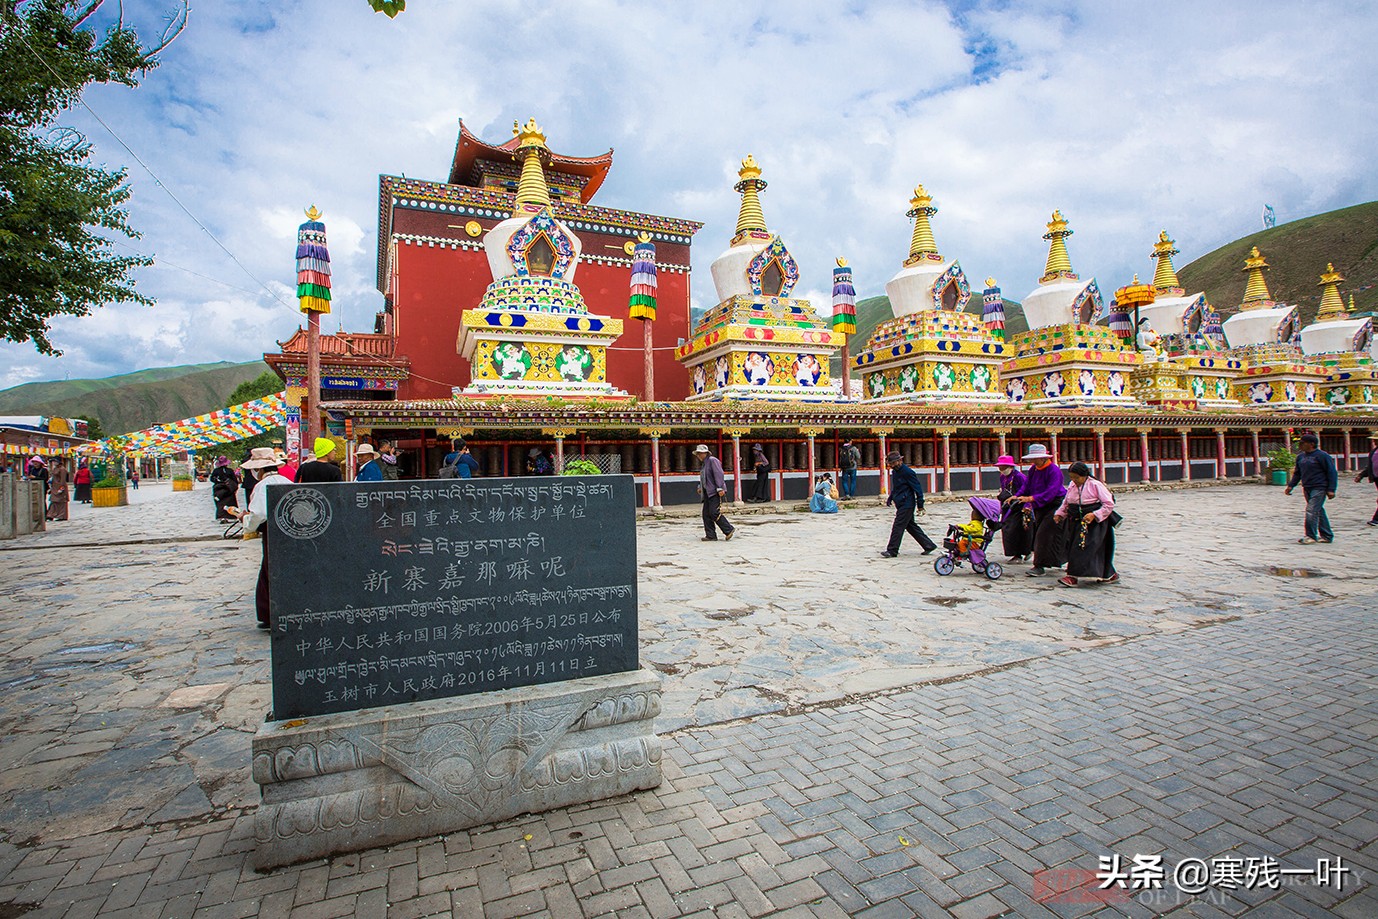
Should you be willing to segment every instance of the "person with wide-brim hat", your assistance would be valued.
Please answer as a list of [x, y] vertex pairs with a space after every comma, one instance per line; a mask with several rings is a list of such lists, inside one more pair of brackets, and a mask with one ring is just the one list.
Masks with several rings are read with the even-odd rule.
[[268, 487], [274, 485], [292, 485], [291, 480], [277, 472], [280, 462], [272, 447], [253, 448], [248, 460], [241, 464], [241, 469], [257, 474], [258, 478], [243, 516], [245, 532], [260, 532], [262, 545], [262, 555], [255, 594], [255, 604], [258, 627], [265, 630], [271, 628], [270, 608], [270, 585], [268, 559], [267, 495]]
[[[1367, 478], [1374, 482], [1376, 488], [1378, 485], [1378, 431], [1370, 433], [1370, 449], [1364, 466], [1355, 477], [1354, 481], [1358, 483]], [[1373, 517], [1367, 525], [1371, 527], [1378, 527], [1378, 508], [1376, 508]]]
[[1025, 505], [1009, 500], [1021, 493], [1027, 480], [1025, 473], [1019, 469], [1013, 456], [1006, 454], [996, 458], [1000, 488], [997, 499], [1001, 504], [1001, 528], [1002, 548], [1009, 562], [1016, 563], [1026, 561], [1031, 551], [1032, 532], [1029, 527], [1032, 515]]
[[356, 481], [362, 482], [377, 481], [383, 481], [383, 475], [381, 466], [377, 459], [379, 454], [370, 443], [362, 443], [355, 451], [356, 460], [363, 462], [356, 475]]
[[1026, 573], [1030, 576], [1042, 576], [1048, 568], [1062, 567], [1066, 561], [1065, 529], [1053, 519], [1066, 494], [1062, 471], [1044, 444], [1032, 444], [1022, 459], [1031, 464], [1026, 474], [1026, 481], [1019, 494], [1009, 499], [1011, 503], [1026, 505], [1031, 512], [1030, 531], [1032, 535], [1032, 566]]
[[343, 477], [338, 464], [330, 459], [336, 448], [336, 444], [330, 438], [318, 437], [313, 443], [313, 459], [301, 464], [294, 478], [297, 483], [311, 482], [318, 483], [342, 481]]
[[704, 541], [717, 541], [717, 531], [721, 530], [726, 540], [731, 540], [735, 534], [735, 528], [721, 512], [721, 507], [726, 495], [725, 475], [720, 460], [712, 455], [708, 445], [700, 444], [695, 449], [694, 456], [701, 463], [700, 480], [698, 491], [702, 501], [702, 520], [705, 532]]

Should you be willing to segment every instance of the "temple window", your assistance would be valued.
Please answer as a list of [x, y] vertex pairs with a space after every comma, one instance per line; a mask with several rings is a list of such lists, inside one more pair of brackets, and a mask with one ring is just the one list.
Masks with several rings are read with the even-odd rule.
[[950, 281], [944, 288], [941, 295], [941, 308], [947, 310], [956, 310], [959, 299], [959, 294], [958, 287], [955, 281]]
[[531, 243], [526, 252], [526, 258], [528, 273], [532, 275], [548, 277], [552, 275], [555, 255], [555, 250], [547, 237], [542, 233]]
[[1202, 322], [1202, 312], [1198, 311], [1191, 314], [1187, 322], [1186, 332], [1193, 335], [1199, 333]]
[[777, 260], [772, 259], [762, 273], [761, 282], [761, 291], [764, 296], [778, 297], [783, 289], [784, 277], [780, 264]]

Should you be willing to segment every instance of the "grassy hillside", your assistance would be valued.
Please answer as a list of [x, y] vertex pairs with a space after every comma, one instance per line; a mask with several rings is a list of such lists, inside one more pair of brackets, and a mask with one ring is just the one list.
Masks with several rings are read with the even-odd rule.
[[224, 407], [227, 398], [239, 384], [253, 379], [269, 368], [262, 361], [238, 364], [218, 363], [154, 369], [102, 379], [26, 384], [0, 392], [0, 414], [25, 415], [33, 414], [69, 417], [84, 415], [98, 418], [107, 434], [122, 433], [143, 429], [156, 423], [174, 421]]
[[1245, 289], [1244, 262], [1252, 246], [1257, 245], [1271, 267], [1265, 275], [1273, 299], [1298, 304], [1304, 324], [1313, 321], [1320, 299], [1319, 277], [1329, 261], [1347, 277], [1339, 289], [1346, 301], [1353, 292], [1358, 311], [1378, 310], [1378, 216], [1378, 202], [1370, 202], [1286, 223], [1245, 237], [1214, 250], [1179, 269], [1179, 279], [1188, 292], [1205, 291], [1210, 301], [1225, 317], [1236, 313]]

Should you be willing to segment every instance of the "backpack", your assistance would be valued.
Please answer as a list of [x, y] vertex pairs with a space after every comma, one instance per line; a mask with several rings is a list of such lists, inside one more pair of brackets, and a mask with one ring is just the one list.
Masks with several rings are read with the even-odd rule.
[[457, 454], [454, 462], [448, 461], [444, 462], [438, 473], [437, 477], [443, 479], [455, 478], [459, 475], [456, 467], [457, 461]]

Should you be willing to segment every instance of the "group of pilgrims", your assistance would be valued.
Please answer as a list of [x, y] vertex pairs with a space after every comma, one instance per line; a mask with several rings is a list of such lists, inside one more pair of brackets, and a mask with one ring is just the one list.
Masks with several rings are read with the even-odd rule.
[[996, 462], [1000, 476], [1001, 536], [1004, 553], [1012, 563], [1031, 562], [1027, 576], [1044, 576], [1049, 568], [1065, 568], [1065, 574], [1057, 583], [1074, 588], [1087, 579], [1113, 584], [1120, 578], [1113, 565], [1115, 527], [1121, 518], [1114, 510], [1114, 497], [1104, 483], [1093, 477], [1087, 464], [1075, 461], [1066, 471], [1070, 481], [1064, 484], [1063, 472], [1043, 444], [1033, 444], [1022, 458], [1030, 466], [1023, 472], [1010, 454], [999, 457]]

